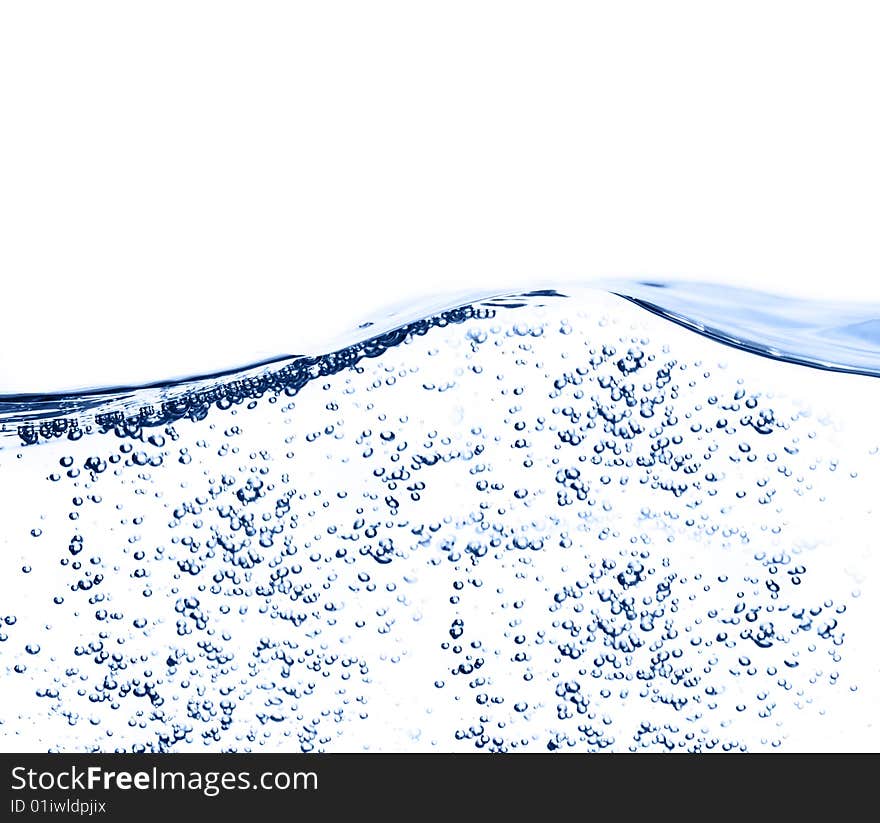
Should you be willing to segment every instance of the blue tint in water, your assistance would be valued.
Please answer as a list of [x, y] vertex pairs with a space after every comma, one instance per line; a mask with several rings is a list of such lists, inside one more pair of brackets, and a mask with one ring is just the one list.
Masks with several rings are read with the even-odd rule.
[[877, 370], [876, 312], [864, 307], [825, 307], [706, 287], [631, 284], [612, 293], [598, 288], [484, 299], [387, 328], [328, 354], [288, 359], [229, 374], [144, 388], [8, 398], [1, 402], [0, 499], [4, 500], [0, 653], [5, 698], [0, 709], [0, 746], [11, 749], [583, 751], [875, 748], [880, 660], [874, 633], [878, 587], [873, 493], [878, 477], [873, 417], [878, 397]]
[[615, 288], [615, 293], [649, 310], [709, 337], [759, 355], [812, 367], [880, 377], [880, 306], [861, 303], [831, 303], [803, 300], [725, 286], [671, 282], [667, 283], [625, 283]]

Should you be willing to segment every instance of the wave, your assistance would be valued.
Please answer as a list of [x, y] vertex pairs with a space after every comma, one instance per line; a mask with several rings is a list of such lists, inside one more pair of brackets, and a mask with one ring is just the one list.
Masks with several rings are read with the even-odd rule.
[[873, 373], [870, 309], [798, 303], [764, 295], [699, 286], [620, 283], [469, 298], [437, 308], [420, 303], [352, 331], [349, 339], [243, 369], [149, 386], [11, 398], [8, 447], [0, 449], [0, 579], [4, 580], [0, 618], [0, 745], [68, 751], [548, 751], [871, 750], [880, 657], [876, 634], [880, 557], [876, 545], [880, 449], [873, 424], [880, 382], [817, 368]]
[[414, 335], [425, 335], [432, 329], [476, 318], [491, 318], [498, 309], [513, 310], [550, 301], [589, 297], [590, 293], [612, 294], [656, 315], [720, 343], [767, 358], [812, 368], [875, 377], [880, 376], [880, 305], [808, 300], [722, 285], [677, 281], [599, 281], [579, 286], [492, 295], [473, 295], [441, 308], [423, 303], [363, 324], [341, 338], [337, 349], [306, 355], [283, 355], [246, 366], [209, 374], [132, 386], [99, 387], [75, 392], [0, 394], [0, 435], [16, 435], [23, 445], [60, 437], [74, 440], [88, 433], [114, 431], [120, 436], [135, 436], [144, 428], [165, 425], [181, 419], [203, 420], [212, 406], [223, 408], [254, 401], [268, 392], [294, 395], [310, 381], [335, 374], [367, 358], [375, 358]]

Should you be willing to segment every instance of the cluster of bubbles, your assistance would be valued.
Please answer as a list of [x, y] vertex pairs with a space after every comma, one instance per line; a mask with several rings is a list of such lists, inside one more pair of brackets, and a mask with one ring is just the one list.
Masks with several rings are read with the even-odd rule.
[[6, 696], [0, 709], [0, 740], [6, 748], [144, 751], [223, 750], [737, 751], [781, 747], [801, 724], [833, 722], [859, 686], [848, 668], [852, 610], [860, 595], [843, 562], [814, 534], [817, 520], [833, 533], [836, 502], [863, 483], [834, 446], [834, 420], [818, 419], [799, 401], [718, 362], [728, 350], [664, 323], [615, 297], [597, 293], [588, 300], [533, 299], [455, 309], [338, 352], [215, 382], [210, 388], [167, 387], [160, 403], [97, 409], [87, 425], [68, 417], [29, 421], [0, 449], [0, 487], [15, 514], [3, 518], [5, 594], [0, 606], [0, 665]]

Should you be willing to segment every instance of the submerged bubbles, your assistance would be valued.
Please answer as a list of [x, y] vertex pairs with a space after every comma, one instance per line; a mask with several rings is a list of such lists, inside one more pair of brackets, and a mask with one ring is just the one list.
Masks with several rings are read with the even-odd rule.
[[[203, 384], [183, 384], [117, 396], [66, 399], [63, 418], [21, 419], [0, 453], [0, 494], [13, 503], [2, 527], [6, 642], [0, 648], [0, 668], [16, 672], [15, 692], [0, 708], [0, 735], [37, 749], [216, 750], [747, 750], [851, 744], [872, 708], [863, 696], [879, 677], [864, 592], [878, 591], [869, 543], [876, 457], [852, 418], [851, 386], [875, 393], [872, 379], [820, 373], [721, 347], [609, 294], [594, 291], [573, 299], [543, 294], [455, 309], [338, 351]], [[41, 540], [28, 538], [39, 521]]]

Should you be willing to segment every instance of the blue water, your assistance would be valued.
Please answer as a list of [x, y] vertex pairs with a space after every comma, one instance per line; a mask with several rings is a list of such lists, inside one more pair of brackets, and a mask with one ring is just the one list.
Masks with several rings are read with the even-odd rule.
[[0, 397], [0, 596], [0, 749], [24, 750], [718, 751], [876, 748], [880, 669], [875, 633], [878, 561], [875, 547], [878, 438], [873, 424], [880, 386], [880, 307], [805, 302], [693, 283], [620, 283], [476, 299], [426, 315], [417, 308], [360, 328], [335, 351], [279, 359], [234, 372], [150, 386]]

